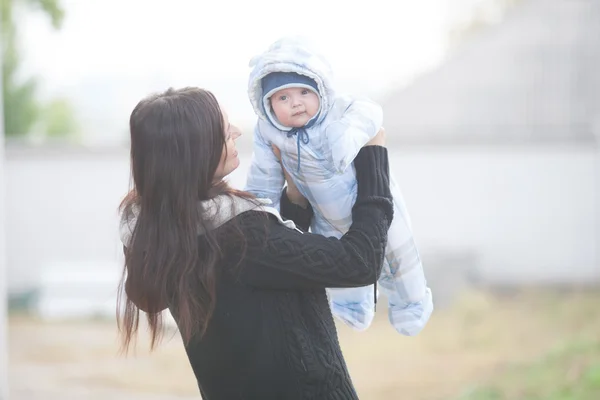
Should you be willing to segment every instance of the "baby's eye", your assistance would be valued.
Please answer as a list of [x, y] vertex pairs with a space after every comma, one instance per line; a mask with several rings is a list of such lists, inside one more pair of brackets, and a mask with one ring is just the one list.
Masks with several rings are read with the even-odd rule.
[[308, 90], [307, 89], [303, 89], [305, 90], [302, 90], [302, 95], [304, 95], [308, 94]]
[[285, 95], [283, 95], [279, 97], [280, 102], [281, 101], [285, 101], [287, 100], [287, 96]]

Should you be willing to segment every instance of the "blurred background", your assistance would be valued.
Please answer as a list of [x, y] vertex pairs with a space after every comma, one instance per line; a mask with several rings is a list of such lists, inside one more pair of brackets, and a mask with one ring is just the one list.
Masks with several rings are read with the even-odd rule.
[[253, 114], [246, 92], [249, 59], [282, 35], [300, 34], [317, 40], [332, 63], [339, 91], [369, 96], [383, 104], [392, 167], [403, 190], [437, 309], [423, 332], [415, 338], [398, 336], [388, 323], [383, 301], [373, 326], [362, 334], [339, 325], [340, 342], [360, 397], [364, 399], [445, 399], [455, 400], [530, 399], [600, 399], [600, 203], [599, 190], [600, 170], [600, 0], [373, 0], [354, 3], [338, 0], [277, 1], [111, 0], [1, 0], [3, 143], [0, 156], [0, 316], [0, 400], [139, 399], [158, 400], [199, 399], [198, 389], [175, 328], [152, 355], [143, 331], [135, 355], [120, 356], [114, 315], [116, 288], [123, 264], [119, 240], [117, 206], [129, 187], [128, 116], [141, 97], [170, 87], [199, 86], [212, 90], [245, 135], [238, 142], [242, 166], [229, 177], [232, 185], [242, 188], [250, 158]]

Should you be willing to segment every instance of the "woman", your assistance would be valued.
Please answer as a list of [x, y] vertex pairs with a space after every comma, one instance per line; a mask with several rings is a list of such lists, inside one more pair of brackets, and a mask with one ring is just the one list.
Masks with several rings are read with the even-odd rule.
[[[357, 172], [358, 192], [351, 229], [340, 240], [301, 232], [258, 199], [228, 187], [222, 179], [240, 165], [234, 142], [240, 135], [210, 92], [195, 87], [167, 92], [144, 99], [133, 110], [130, 120], [132, 172], [134, 187], [122, 203], [122, 233], [126, 265], [121, 286], [125, 293], [125, 304], [119, 319], [124, 347], [128, 347], [137, 332], [140, 310], [147, 314], [154, 348], [161, 335], [161, 312], [168, 307], [177, 323], [202, 395], [205, 400], [258, 399], [357, 399], [342, 355], [325, 291], [325, 287], [355, 287], [373, 284], [380, 273], [392, 212], [387, 152], [382, 132], [361, 151], [354, 161]], [[290, 182], [281, 199], [281, 215], [304, 231], [308, 230], [312, 214], [311, 207]]]

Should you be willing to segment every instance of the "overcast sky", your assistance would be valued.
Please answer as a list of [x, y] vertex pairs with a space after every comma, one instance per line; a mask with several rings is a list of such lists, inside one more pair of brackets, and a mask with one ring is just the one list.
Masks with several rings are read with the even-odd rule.
[[344, 91], [376, 96], [411, 79], [415, 75], [436, 65], [444, 54], [449, 26], [467, 15], [473, 4], [482, 0], [370, 0], [353, 3], [347, 0], [314, 0], [292, 1], [270, 0], [243, 1], [159, 0], [63, 0], [67, 16], [61, 31], [53, 31], [45, 17], [37, 12], [18, 18], [27, 73], [35, 73], [43, 79], [43, 92], [52, 94], [61, 93], [73, 98], [90, 133], [109, 140], [123, 133], [114, 127], [126, 126], [127, 118], [136, 101], [150, 92], [172, 86], [196, 85], [212, 90], [229, 111], [233, 119], [245, 125], [255, 119], [246, 95], [249, 59], [283, 35], [303, 35], [317, 40], [334, 67], [338, 88]]

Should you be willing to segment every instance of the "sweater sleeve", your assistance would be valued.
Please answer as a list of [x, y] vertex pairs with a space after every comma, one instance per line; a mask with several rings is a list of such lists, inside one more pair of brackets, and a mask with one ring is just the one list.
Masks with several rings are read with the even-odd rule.
[[304, 232], [308, 232], [314, 212], [310, 203], [304, 208], [291, 202], [287, 196], [287, 187], [282, 193], [280, 203], [280, 214], [283, 219], [293, 221], [296, 226]]
[[386, 148], [377, 146], [369, 146], [362, 149], [354, 161], [357, 173], [358, 190], [357, 199], [352, 211], [353, 222], [347, 233], [339, 239], [308, 233], [303, 234], [299, 232], [285, 227], [273, 220], [268, 220], [266, 228], [258, 220], [265, 219], [254, 210], [241, 215], [239, 221], [248, 241], [244, 261], [238, 272], [238, 278], [240, 282], [256, 287], [274, 289], [300, 289], [334, 287], [357, 287], [374, 283], [380, 275], [387, 239], [387, 233], [393, 217], [392, 198], [389, 187], [389, 162]]

